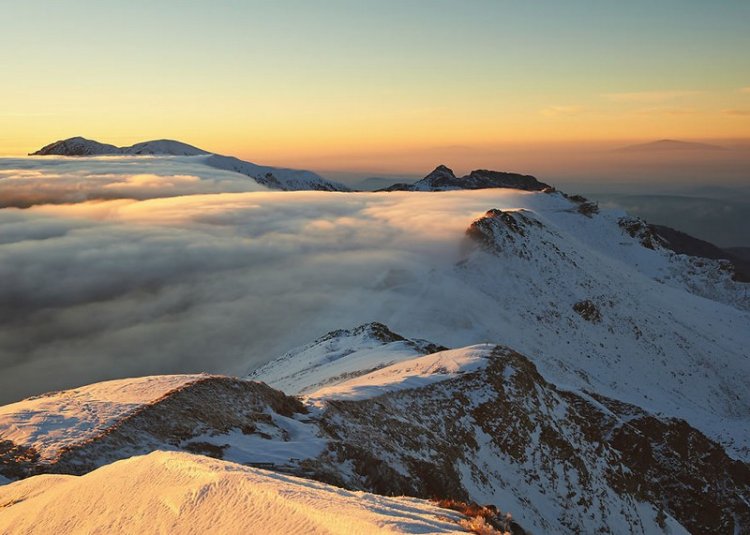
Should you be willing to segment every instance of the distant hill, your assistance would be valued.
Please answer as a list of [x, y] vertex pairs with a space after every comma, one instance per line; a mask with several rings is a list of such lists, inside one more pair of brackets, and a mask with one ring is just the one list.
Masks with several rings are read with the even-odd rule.
[[664, 139], [656, 141], [626, 146], [615, 150], [615, 152], [656, 152], [679, 151], [721, 151], [726, 149], [720, 146], [703, 143], [681, 141], [679, 140]]
[[368, 177], [356, 183], [355, 188], [360, 190], [371, 191], [387, 188], [403, 181], [403, 179], [383, 177]]
[[251, 178], [260, 184], [269, 188], [288, 191], [309, 190], [332, 191], [349, 191], [348, 187], [326, 179], [311, 171], [265, 166], [241, 160], [231, 156], [218, 155], [179, 141], [164, 139], [147, 141], [124, 147], [120, 147], [77, 136], [48, 144], [39, 150], [28, 155], [33, 156], [68, 156], [72, 157], [101, 156], [203, 156], [202, 163], [214, 168], [240, 173]]
[[412, 184], [398, 183], [380, 191], [436, 191], [469, 190], [493, 188], [508, 188], [529, 191], [542, 191], [552, 187], [538, 180], [534, 176], [480, 169], [472, 171], [468, 176], [456, 177], [454, 171], [444, 165], [440, 165], [422, 179]]

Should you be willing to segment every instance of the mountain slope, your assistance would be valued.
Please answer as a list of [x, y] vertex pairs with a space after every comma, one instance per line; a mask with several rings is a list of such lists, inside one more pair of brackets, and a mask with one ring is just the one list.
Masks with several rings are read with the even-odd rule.
[[303, 190], [338, 191], [350, 191], [345, 185], [323, 179], [315, 173], [309, 171], [263, 166], [243, 161], [233, 157], [217, 155], [182, 142], [163, 139], [137, 143], [131, 146], [121, 147], [105, 144], [79, 137], [76, 137], [52, 143], [29, 155], [34, 156], [56, 155], [66, 156], [131, 155], [205, 156], [199, 160], [206, 165], [219, 169], [232, 171], [245, 175], [270, 188], [292, 191]]
[[136, 457], [112, 464], [81, 477], [67, 476], [39, 476], [0, 488], [0, 532], [17, 534], [100, 533], [220, 533], [227, 534], [270, 533], [344, 534], [357, 533], [465, 533], [458, 523], [466, 519], [459, 514], [418, 499], [392, 498], [348, 491], [319, 483], [183, 453], [156, 452], [144, 457]]
[[85, 156], [104, 155], [119, 154], [121, 149], [113, 145], [106, 144], [80, 137], [73, 137], [64, 140], [60, 140], [47, 145], [30, 155], [53, 155], [76, 156]]
[[78, 442], [88, 441], [145, 406], [152, 404], [173, 392], [205, 378], [200, 375], [176, 375], [172, 376], [155, 376], [108, 381], [71, 390], [51, 393], [0, 407], [0, 438], [28, 448], [33, 448], [42, 461], [54, 459], [63, 450]]
[[446, 348], [423, 340], [410, 340], [390, 331], [384, 324], [373, 323], [360, 326], [354, 329], [333, 331], [304, 346], [292, 350], [255, 370], [248, 375], [248, 379], [258, 379], [291, 395], [303, 394], [326, 385], [330, 386], [400, 361], [435, 352]]
[[531, 354], [544, 375], [561, 384], [573, 385], [657, 412], [685, 419], [704, 433], [727, 445], [737, 458], [748, 459], [750, 439], [745, 423], [750, 417], [750, 397], [743, 384], [750, 371], [750, 358], [747, 353], [748, 295], [741, 283], [734, 282], [722, 263], [672, 253], [641, 232], [647, 225], [611, 213], [597, 214], [590, 218], [562, 211], [542, 213], [492, 210], [469, 227], [469, 242], [477, 247], [457, 269], [467, 284], [481, 292], [480, 307], [496, 306], [508, 312], [504, 319], [508, 328], [505, 343], [526, 354]]
[[438, 372], [444, 380], [413, 389], [385, 389], [382, 395], [362, 399], [328, 400], [320, 426], [339, 439], [318, 462], [319, 478], [350, 487], [370, 489], [380, 493], [404, 493], [417, 496], [444, 495], [486, 503], [496, 503], [513, 512], [515, 519], [535, 533], [637, 533], [684, 532], [670, 516], [694, 533], [739, 533], [750, 523], [748, 466], [728, 458], [721, 449], [681, 421], [656, 418], [631, 406], [602, 404], [610, 400], [559, 389], [544, 379], [526, 358], [504, 347], [488, 348], [475, 362], [478, 368], [451, 375]]
[[0, 411], [0, 475], [17, 478], [43, 472], [82, 474], [114, 461], [160, 449], [180, 449], [238, 461], [259, 463], [279, 461], [286, 463], [318, 455], [325, 444], [316, 438], [317, 426], [302, 422], [306, 409], [300, 402], [262, 384], [221, 376], [162, 376], [104, 382], [75, 390], [48, 394], [3, 407]]
[[[502, 346], [484, 345], [413, 357], [310, 393], [308, 408], [261, 384], [211, 376], [189, 384], [87, 440], [74, 441], [53, 463], [27, 459], [25, 470], [20, 456], [6, 458], [4, 473], [14, 477], [47, 472], [82, 474], [113, 461], [161, 449], [179, 449], [295, 474], [345, 487], [388, 495], [401, 494], [498, 504], [534, 532], [577, 533], [604, 529], [612, 533], [656, 533], [669, 526], [673, 533], [683, 533], [680, 523], [692, 532], [732, 532], [750, 524], [750, 467], [727, 456], [723, 449], [682, 420], [669, 419], [593, 393], [565, 390], [544, 379], [526, 357]], [[80, 410], [96, 414], [103, 405], [91, 403]]]

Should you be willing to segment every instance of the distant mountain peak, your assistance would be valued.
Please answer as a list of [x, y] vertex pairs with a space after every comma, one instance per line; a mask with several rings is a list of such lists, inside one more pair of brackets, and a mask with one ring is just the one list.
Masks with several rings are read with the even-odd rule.
[[429, 180], [442, 179], [456, 179], [455, 175], [452, 169], [442, 164], [440, 164], [430, 173], [423, 180], [431, 179]]
[[627, 146], [616, 149], [616, 152], [650, 152], [673, 151], [718, 151], [725, 150], [724, 147], [710, 144], [684, 141], [672, 139], [663, 139], [655, 141]]
[[93, 156], [104, 155], [137, 156], [155, 155], [172, 156], [208, 156], [201, 162], [214, 168], [235, 172], [250, 177], [258, 183], [271, 189], [296, 190], [351, 191], [346, 186], [326, 179], [311, 171], [264, 166], [227, 156], [215, 154], [186, 143], [169, 139], [153, 140], [137, 143], [130, 146], [118, 147], [77, 136], [52, 143], [28, 155], [33, 156], [55, 155], [60, 156]]
[[528, 191], [542, 191], [551, 187], [530, 175], [481, 169], [472, 171], [467, 175], [460, 177], [456, 177], [452, 170], [446, 166], [441, 164], [422, 179], [412, 184], [399, 183], [384, 189], [383, 191], [434, 191], [467, 190], [498, 188], [518, 189]]
[[102, 143], [79, 136], [75, 136], [67, 139], [56, 141], [45, 146], [30, 155], [53, 155], [76, 156], [86, 156], [112, 154], [118, 154], [120, 149], [113, 145]]
[[124, 154], [143, 155], [206, 155], [211, 153], [188, 144], [175, 140], [163, 139], [138, 143], [128, 147], [124, 147], [120, 149]]

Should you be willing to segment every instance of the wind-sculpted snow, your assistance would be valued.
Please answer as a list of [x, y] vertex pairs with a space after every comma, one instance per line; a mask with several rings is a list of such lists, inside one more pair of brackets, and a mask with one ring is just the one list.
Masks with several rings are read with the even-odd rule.
[[453, 350], [447, 350], [393, 364], [357, 377], [351, 378], [334, 385], [324, 387], [309, 393], [306, 398], [313, 400], [350, 400], [365, 399], [396, 391], [420, 388], [456, 377], [483, 368], [487, 363], [487, 359], [494, 349], [493, 345], [485, 344]]
[[353, 492], [320, 483], [184, 453], [155, 452], [149, 455], [121, 461], [82, 476], [39, 476], [0, 488], [0, 532], [12, 534], [108, 533], [112, 534], [159, 533], [202, 534], [298, 533], [334, 535], [388, 533], [467, 533], [458, 523], [465, 517], [426, 501], [410, 498], [392, 498], [359, 492]]

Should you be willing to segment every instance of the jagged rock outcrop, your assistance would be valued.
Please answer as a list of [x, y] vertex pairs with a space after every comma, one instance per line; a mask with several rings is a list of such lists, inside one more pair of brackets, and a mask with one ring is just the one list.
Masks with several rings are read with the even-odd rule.
[[539, 181], [533, 176], [514, 173], [485, 170], [474, 170], [470, 174], [457, 178], [451, 169], [443, 165], [439, 166], [422, 179], [413, 184], [399, 183], [380, 191], [444, 191], [465, 189], [469, 190], [493, 188], [509, 188], [530, 191], [542, 191], [551, 187], [547, 184]]

